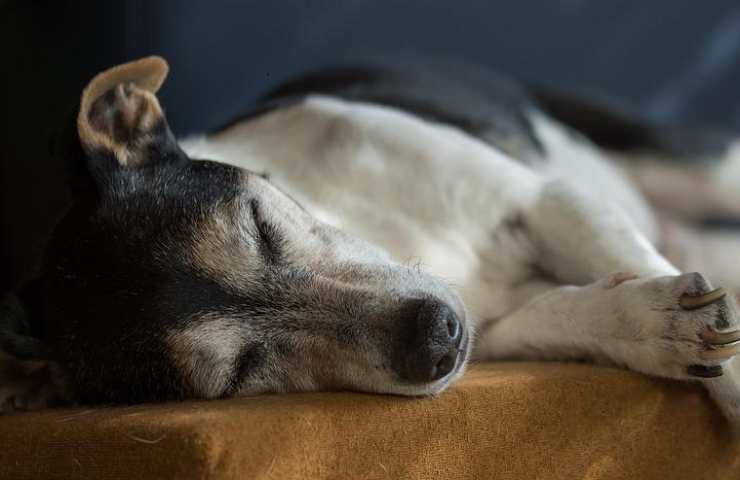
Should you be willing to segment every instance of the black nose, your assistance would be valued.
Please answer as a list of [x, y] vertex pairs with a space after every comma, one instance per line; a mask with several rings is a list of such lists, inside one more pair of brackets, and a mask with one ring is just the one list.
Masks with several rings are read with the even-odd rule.
[[463, 325], [455, 312], [445, 303], [433, 300], [414, 300], [405, 308], [406, 313], [402, 319], [403, 327], [399, 367], [399, 374], [403, 379], [413, 382], [429, 382], [442, 378], [451, 372], [455, 367], [459, 358], [461, 340], [463, 336]]

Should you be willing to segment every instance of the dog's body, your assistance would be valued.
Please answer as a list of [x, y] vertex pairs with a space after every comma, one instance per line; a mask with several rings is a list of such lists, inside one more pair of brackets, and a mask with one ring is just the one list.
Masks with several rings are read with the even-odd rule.
[[[188, 139], [180, 144], [188, 158], [206, 158], [261, 174], [295, 203], [255, 176], [210, 175], [213, 189], [235, 190], [231, 182], [244, 183], [257, 200], [217, 200], [186, 230], [189, 275], [218, 283], [220, 294], [195, 294], [194, 306], [164, 327], [150, 327], [162, 341], [152, 348], [139, 339], [144, 357], [164, 369], [146, 382], [156, 386], [158, 374], [180, 377], [187, 387], [143, 387], [140, 394], [126, 396], [126, 373], [114, 388], [110, 375], [86, 366], [108, 354], [89, 346], [103, 336], [106, 349], [122, 340], [113, 334], [88, 334], [85, 326], [47, 326], [56, 353], [75, 342], [88, 343], [87, 351], [64, 356], [60, 362], [78, 399], [85, 401], [127, 401], [340, 388], [416, 395], [439, 392], [462, 374], [475, 329], [474, 355], [481, 359], [582, 359], [619, 365], [659, 377], [703, 381], [730, 419], [740, 425], [740, 367], [733, 359], [738, 350], [740, 315], [733, 299], [710, 287], [709, 279], [740, 288], [740, 275], [725, 267], [721, 253], [686, 260], [680, 269], [702, 266], [706, 275], [682, 274], [653, 245], [676, 251], [676, 235], [701, 247], [722, 241], [724, 250], [740, 251], [740, 240], [692, 230], [674, 218], [715, 214], [740, 218], [740, 203], [733, 205], [732, 179], [707, 177], [699, 184], [710, 194], [681, 204], [653, 179], [657, 168], [689, 182], [693, 167], [667, 166], [654, 160], [663, 149], [647, 150], [642, 162], [611, 163], [626, 150], [604, 150], [544, 112], [527, 92], [502, 79], [464, 66], [431, 72], [428, 65], [415, 65], [404, 71], [384, 65], [328, 71], [283, 86], [253, 113], [216, 134]], [[89, 88], [83, 99], [79, 137], [88, 161], [102, 150], [126, 172], [151, 164], [151, 149], [139, 152], [140, 141], [121, 143], [117, 133], [121, 103]], [[258, 238], [266, 276], [241, 265], [245, 255], [254, 255], [249, 238]], [[717, 172], [730, 172], [740, 164], [730, 150], [718, 157]], [[155, 190], [197, 172], [178, 171], [147, 187]], [[66, 289], [64, 276], [46, 282], [57, 291]], [[121, 180], [104, 182], [121, 199]], [[56, 310], [70, 311], [68, 290]], [[146, 141], [167, 143], [166, 138], [147, 132]], [[254, 216], [256, 233], [239, 219]], [[173, 248], [166, 240], [154, 263]], [[167, 312], [182, 312], [169, 295]], [[254, 300], [256, 284], [261, 295], [282, 300]], [[330, 337], [311, 337], [332, 325]], [[152, 133], [153, 119], [143, 126], [136, 129]], [[105, 77], [103, 92], [118, 83]], [[656, 201], [651, 207], [644, 199], [643, 192]], [[177, 208], [164, 201], [157, 209]], [[294, 290], [291, 281], [307, 286]]]

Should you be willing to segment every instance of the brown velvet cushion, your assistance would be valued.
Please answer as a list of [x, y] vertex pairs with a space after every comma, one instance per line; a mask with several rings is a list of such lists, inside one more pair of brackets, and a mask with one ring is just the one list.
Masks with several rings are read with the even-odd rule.
[[57, 410], [0, 417], [0, 479], [96, 478], [101, 479], [171, 478], [176, 479], [432, 478], [467, 479], [740, 479], [740, 444], [733, 442], [725, 421], [701, 389], [689, 385], [656, 380], [622, 370], [580, 365], [528, 363], [475, 365], [457, 385], [435, 399], [415, 399], [348, 393], [300, 394], [121, 408]]

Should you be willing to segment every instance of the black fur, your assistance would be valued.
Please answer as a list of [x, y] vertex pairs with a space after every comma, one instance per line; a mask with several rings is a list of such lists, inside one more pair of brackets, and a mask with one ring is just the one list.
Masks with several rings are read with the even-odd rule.
[[27, 308], [15, 294], [10, 293], [0, 300], [0, 351], [9, 354], [19, 360], [37, 360], [46, 359], [50, 356], [45, 344], [39, 340], [32, 330], [31, 317]]
[[149, 159], [139, 168], [122, 168], [109, 152], [98, 151], [83, 153], [79, 146], [71, 150], [70, 155], [83, 155], [77, 161], [87, 165], [95, 188], [86, 187], [79, 192], [78, 199], [55, 230], [46, 252], [45, 265], [37, 288], [43, 300], [37, 318], [43, 322], [37, 329], [67, 373], [75, 391], [84, 393], [75, 400], [87, 403], [132, 402], [182, 398], [186, 395], [183, 379], [169, 362], [163, 342], [164, 333], [177, 321], [198, 313], [225, 307], [238, 301], [219, 285], [206, 278], [188, 264], [184, 248], [200, 222], [218, 205], [235, 197], [242, 187], [242, 173], [236, 168], [208, 161], [191, 161], [180, 151], [165, 124], [160, 124], [157, 133], [162, 140], [149, 146], [146, 154]]
[[592, 101], [582, 97], [539, 87], [530, 87], [529, 91], [540, 107], [554, 118], [583, 134], [596, 144], [608, 149], [620, 151], [646, 151], [659, 153], [673, 161], [708, 160], [712, 158], [721, 158], [735, 137], [732, 133], [715, 128], [702, 128], [698, 126], [658, 125], [641, 118], [638, 114], [607, 100]]
[[338, 67], [329, 67], [305, 74], [283, 84], [264, 96], [258, 106], [219, 129], [224, 129], [233, 124], [300, 101], [310, 94], [325, 94], [345, 99], [394, 107], [428, 120], [451, 125], [497, 146], [515, 140], [534, 152], [543, 153], [543, 146], [534, 133], [528, 113], [536, 108], [526, 92], [515, 83], [491, 71], [469, 64], [447, 60], [438, 62], [413, 57], [388, 60], [372, 59]]
[[[541, 110], [604, 148], [621, 151], [650, 151], [677, 160], [694, 161], [720, 158], [734, 138], [734, 134], [719, 129], [677, 125], [656, 125], [642, 118], [634, 112], [602, 99], [588, 100], [581, 96], [522, 83], [505, 77], [490, 69], [445, 58], [436, 59], [416, 56], [386, 57], [382, 59], [371, 58], [348, 63], [340, 67], [328, 67], [304, 74], [279, 86], [265, 95], [256, 107], [221, 128], [299, 102], [311, 93], [326, 94], [340, 98], [394, 107], [428, 120], [454, 126], [498, 148], [506, 149], [512, 141], [540, 157], [547, 152], [531, 126], [530, 112]], [[519, 151], [509, 153], [523, 161]]]

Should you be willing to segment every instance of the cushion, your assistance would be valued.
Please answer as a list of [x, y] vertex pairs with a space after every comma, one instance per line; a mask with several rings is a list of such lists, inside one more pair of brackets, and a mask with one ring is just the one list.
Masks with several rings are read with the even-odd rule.
[[658, 380], [623, 370], [579, 364], [537, 363], [486, 363], [472, 366], [459, 383], [436, 398], [410, 398], [352, 393], [292, 394], [126, 407], [59, 409], [0, 417], [0, 479], [96, 478], [101, 479], [283, 479], [328, 478], [565, 479], [740, 479], [740, 446], [733, 442], [729, 426], [705, 393], [696, 385]]

